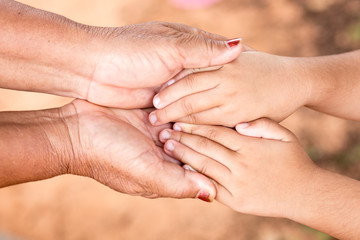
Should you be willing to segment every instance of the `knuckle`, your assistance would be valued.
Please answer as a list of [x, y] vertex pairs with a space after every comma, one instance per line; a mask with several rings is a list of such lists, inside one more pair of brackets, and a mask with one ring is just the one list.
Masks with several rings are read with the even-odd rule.
[[181, 106], [184, 111], [187, 115], [189, 115], [193, 113], [193, 108], [192, 103], [187, 100], [188, 99], [183, 99], [181, 103]]
[[[195, 114], [191, 114], [187, 116], [188, 122], [192, 124], [197, 123], [197, 118]], [[192, 131], [194, 131], [193, 128]]]
[[208, 172], [208, 169], [207, 162], [205, 159], [200, 165], [199, 169], [200, 173], [204, 174], [205, 176]]
[[218, 136], [218, 132], [213, 128], [212, 128], [208, 130], [206, 134], [206, 137], [210, 139], [214, 139]]
[[187, 87], [187, 88], [191, 89], [195, 89], [196, 87], [196, 77], [193, 75], [188, 75], [185, 80], [184, 80]]
[[209, 140], [205, 138], [200, 137], [197, 141], [197, 145], [199, 149], [205, 149], [207, 148], [209, 144]]

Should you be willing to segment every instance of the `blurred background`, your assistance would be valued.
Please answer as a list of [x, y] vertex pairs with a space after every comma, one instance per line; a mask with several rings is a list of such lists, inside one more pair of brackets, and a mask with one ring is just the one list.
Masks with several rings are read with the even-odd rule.
[[[90, 179], [72, 176], [62, 176], [50, 180], [5, 188], [0, 190], [0, 235], [14, 236], [18, 239], [56, 240], [61, 239], [110, 239], [192, 239], [196, 240], [229, 239], [280, 240], [284, 239], [299, 240], [326, 240], [332, 238], [302, 225], [286, 220], [251, 216], [237, 213], [217, 203], [209, 204], [194, 200], [179, 200], [165, 199], [151, 200], [127, 196], [109, 189]], [[313, 56], [339, 53], [360, 48], [360, 0], [224, 0], [205, 8], [186, 10], [163, 0], [20, 0], [26, 4], [60, 14], [79, 22], [99, 26], [120, 26], [155, 20], [183, 23], [232, 38], [241, 36], [245, 43], [259, 50], [275, 54], [294, 56]], [[301, 109], [282, 124], [296, 133], [314, 161], [323, 167], [360, 180], [360, 124], [325, 115], [306, 109]], [[69, 99], [44, 94], [26, 93], [0, 89], [0, 110], [22, 110], [47, 108], [61, 106], [70, 101]], [[14, 238], [0, 237], [1, 240]]]

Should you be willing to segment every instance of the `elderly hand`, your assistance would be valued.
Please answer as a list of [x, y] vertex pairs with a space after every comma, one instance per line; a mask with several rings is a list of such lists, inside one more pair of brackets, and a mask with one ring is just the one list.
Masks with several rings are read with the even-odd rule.
[[103, 108], [81, 100], [77, 100], [72, 103], [61, 108], [60, 112], [68, 129], [74, 151], [73, 158], [68, 164], [69, 173], [90, 177], [104, 184], [117, 191], [132, 195], [139, 195], [150, 198], [160, 197], [191, 198], [197, 197], [203, 200], [210, 201], [215, 197], [216, 191], [212, 181], [200, 174], [185, 170], [177, 164], [163, 152], [161, 143], [158, 138], [160, 131], [170, 127], [170, 125], [164, 125], [154, 128], [148, 121], [148, 114], [141, 110], [124, 110]]
[[87, 26], [55, 14], [32, 8], [23, 4], [9, 0], [0, 1], [0, 53], [0, 63], [2, 67], [0, 71], [0, 87], [19, 90], [43, 92], [88, 100], [99, 105], [123, 108], [140, 108], [152, 106], [152, 99], [157, 87], [169, 80], [185, 68], [199, 68], [228, 63], [240, 55], [242, 48], [239, 39], [229, 41], [224, 37], [208, 33], [195, 28], [183, 25], [163, 22], [152, 22], [115, 28]]
[[239, 40], [226, 41], [225, 37], [205, 32], [196, 28], [180, 24], [161, 22], [150, 22], [117, 28], [94, 28], [90, 32], [100, 33], [97, 38], [101, 44], [97, 47], [101, 50], [91, 80], [90, 85], [82, 95], [85, 99], [98, 104], [114, 107], [129, 108], [148, 107], [152, 106], [152, 99], [156, 92], [155, 88], [169, 80], [184, 69], [193, 68], [201, 68], [228, 63], [238, 57], [241, 52], [242, 48]]

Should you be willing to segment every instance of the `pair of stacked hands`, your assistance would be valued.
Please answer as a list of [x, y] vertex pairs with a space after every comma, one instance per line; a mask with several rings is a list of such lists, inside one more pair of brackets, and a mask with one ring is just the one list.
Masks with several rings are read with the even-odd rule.
[[42, 92], [75, 98], [73, 102], [60, 108], [25, 112], [2, 112], [0, 120], [0, 187], [49, 178], [64, 174], [73, 174], [90, 177], [119, 192], [147, 197], [197, 198], [209, 202], [215, 199], [237, 211], [257, 215], [289, 218], [340, 238], [355, 239], [360, 235], [357, 225], [360, 220], [360, 185], [358, 181], [321, 169], [312, 162], [294, 135], [278, 123], [303, 106], [344, 118], [360, 120], [360, 112], [356, 104], [360, 93], [359, 68], [360, 51], [318, 58], [295, 58], [276, 56], [256, 51], [240, 43], [240, 39], [229, 40], [224, 37], [180, 24], [153, 22], [116, 28], [106, 28], [86, 26], [62, 17], [26, 6], [10, 0], [0, 1], [0, 35], [0, 65], [0, 87], [19, 90]]

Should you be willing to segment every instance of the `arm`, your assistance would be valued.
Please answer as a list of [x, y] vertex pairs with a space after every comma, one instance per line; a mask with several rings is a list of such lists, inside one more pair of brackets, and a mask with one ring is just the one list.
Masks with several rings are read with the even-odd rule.
[[0, 112], [0, 187], [9, 186], [15, 184], [45, 179], [67, 173], [68, 169], [68, 164], [73, 158], [71, 143], [66, 127], [59, 117], [59, 111], [56, 109], [52, 110], [21, 112]]
[[343, 54], [321, 57], [297, 58], [277, 56], [255, 51], [244, 52], [239, 58], [215, 72], [198, 73], [187, 76], [161, 91], [154, 99], [154, 105], [159, 109], [150, 115], [155, 125], [173, 121], [177, 121], [200, 124], [222, 125], [234, 127], [237, 123], [251, 121], [263, 117], [271, 118], [276, 121], [281, 121], [304, 105], [322, 112], [349, 119], [360, 120], [360, 111], [357, 103], [360, 92], [360, 50]]
[[340, 239], [357, 239], [360, 234], [359, 226], [360, 216], [360, 182], [319, 168], [313, 163], [292, 133], [271, 120], [261, 119], [250, 123], [238, 125], [237, 129], [241, 136], [233, 130], [225, 127], [191, 125], [182, 123], [178, 123], [173, 126], [178, 131], [165, 130], [161, 132], [160, 138], [165, 144], [165, 151], [171, 156], [179, 160], [212, 179], [216, 181], [217, 193], [216, 200], [239, 212], [264, 216], [288, 218], [324, 232]]
[[98, 58], [99, 50], [97, 50], [99, 43], [95, 43], [86, 26], [78, 24], [70, 20], [58, 15], [36, 9], [10, 0], [0, 0], [0, 36], [0, 87], [5, 88], [20, 90], [43, 92], [72, 97], [79, 97], [84, 98], [86, 89], [88, 88], [92, 73], [95, 67], [95, 63]]
[[304, 73], [304, 79], [307, 78], [311, 81], [311, 88], [309, 100], [304, 104], [309, 107], [319, 111], [340, 117], [355, 120], [360, 120], [360, 109], [358, 105], [360, 93], [360, 50], [351, 52], [329, 56], [309, 58], [304, 58], [299, 64], [299, 72], [301, 68]]
[[159, 132], [171, 125], [165, 125], [158, 127], [152, 127], [147, 120], [148, 115], [145, 111], [137, 110], [107, 109], [81, 100], [77, 100], [59, 109], [28, 112], [5, 112], [0, 114], [0, 188], [20, 183], [45, 179], [64, 174], [71, 174], [89, 177], [119, 192], [151, 198], [159, 197], [192, 198], [198, 197], [203, 200], [210, 201], [214, 198], [216, 191], [211, 181], [201, 174], [186, 172], [176, 161], [165, 154], [158, 139]]
[[127, 108], [136, 108], [152, 106], [152, 99], [156, 88], [185, 68], [202, 67], [226, 63], [236, 58], [241, 53], [241, 44], [230, 44], [224, 37], [208, 33], [195, 28], [179, 24], [160, 22], [153, 22], [116, 28], [96, 27], [80, 24], [58, 15], [29, 7], [11, 0], [0, 0], [0, 87], [12, 89], [43, 92], [84, 99], [100, 105]]

